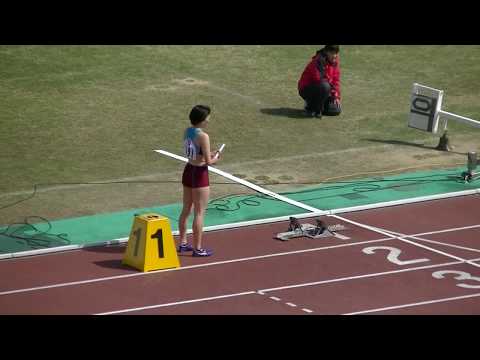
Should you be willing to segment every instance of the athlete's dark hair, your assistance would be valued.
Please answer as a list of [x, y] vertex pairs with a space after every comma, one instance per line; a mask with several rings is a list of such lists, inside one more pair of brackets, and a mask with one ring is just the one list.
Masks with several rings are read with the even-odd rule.
[[192, 125], [196, 125], [204, 121], [211, 112], [211, 108], [205, 105], [195, 105], [197, 106], [193, 107], [190, 113], [189, 117]]
[[339, 45], [325, 45], [323, 49], [324, 49], [324, 51], [328, 52], [339, 53], [340, 50]]

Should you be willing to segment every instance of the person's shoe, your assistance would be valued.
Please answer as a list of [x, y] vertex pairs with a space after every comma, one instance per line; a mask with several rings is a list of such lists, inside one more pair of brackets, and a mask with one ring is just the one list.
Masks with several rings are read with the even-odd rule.
[[316, 112], [312, 115], [315, 117], [319, 119], [323, 118], [322, 117], [322, 113], [320, 112]]
[[213, 253], [213, 251], [208, 249], [193, 249], [192, 257], [204, 257], [211, 256]]
[[179, 245], [177, 250], [179, 253], [192, 251], [193, 249], [193, 247], [187, 243], [185, 244], [183, 244]]
[[316, 113], [312, 111], [307, 109], [307, 110], [304, 111], [305, 116], [309, 118], [311, 118], [315, 117], [315, 115]]
[[309, 117], [313, 118], [315, 116], [315, 112], [312, 111], [308, 106], [307, 102], [305, 100], [304, 103], [304, 112], [307, 117]]

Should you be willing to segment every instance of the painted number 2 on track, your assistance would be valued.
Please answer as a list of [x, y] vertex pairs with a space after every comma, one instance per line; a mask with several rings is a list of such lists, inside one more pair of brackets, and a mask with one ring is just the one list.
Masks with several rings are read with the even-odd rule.
[[[426, 258], [407, 260], [399, 260], [399, 257], [402, 252], [400, 249], [394, 247], [384, 246], [375, 246], [373, 247], [368, 247], [363, 249], [362, 252], [369, 255], [373, 254], [379, 250], [384, 250], [388, 251], [387, 259], [394, 264], [402, 266], [417, 263], [426, 262], [430, 260]], [[469, 273], [463, 271], [447, 270], [438, 270], [440, 271], [433, 272], [432, 275], [435, 279], [445, 279], [447, 274], [454, 274], [453, 278], [456, 280], [469, 280], [473, 281], [480, 282], [480, 277], [473, 276]], [[480, 285], [473, 285], [462, 283], [457, 283], [456, 286], [464, 288], [473, 289], [480, 289]]]

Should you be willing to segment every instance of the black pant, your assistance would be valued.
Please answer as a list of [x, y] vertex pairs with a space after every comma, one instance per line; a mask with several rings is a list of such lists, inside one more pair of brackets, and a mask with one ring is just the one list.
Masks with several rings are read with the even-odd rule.
[[331, 85], [327, 81], [323, 81], [318, 84], [311, 84], [305, 87], [299, 94], [306, 102], [307, 106], [306, 110], [309, 112], [321, 113], [325, 115], [335, 116], [340, 114], [341, 110], [339, 106], [335, 105], [334, 100], [330, 95]]

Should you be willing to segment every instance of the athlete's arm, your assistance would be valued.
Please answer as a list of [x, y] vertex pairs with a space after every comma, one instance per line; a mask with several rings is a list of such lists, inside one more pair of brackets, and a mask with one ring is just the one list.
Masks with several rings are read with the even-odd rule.
[[214, 156], [218, 153], [217, 152], [213, 153], [211, 152], [210, 147], [210, 142], [208, 134], [207, 134], [203, 132], [202, 133], [198, 135], [198, 141], [203, 153], [205, 161], [207, 165], [211, 165], [215, 164], [218, 160], [218, 159], [219, 158]]

